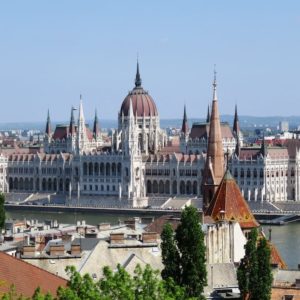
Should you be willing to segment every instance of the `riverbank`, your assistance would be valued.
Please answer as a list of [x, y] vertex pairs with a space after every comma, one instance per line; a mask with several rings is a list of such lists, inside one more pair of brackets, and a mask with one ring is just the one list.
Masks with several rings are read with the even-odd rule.
[[150, 208], [133, 208], [111, 207], [94, 207], [76, 206], [54, 205], [46, 205], [48, 206], [40, 205], [33, 205], [11, 204], [5, 204], [5, 209], [11, 211], [19, 211], [17, 210], [23, 211], [46, 212], [53, 212], [57, 213], [64, 212], [74, 213], [83, 212], [101, 213], [102, 214], [117, 215], [140, 216], [158, 216], [167, 215], [180, 216], [181, 210], [177, 209], [171, 209], [173, 210], [168, 209]]

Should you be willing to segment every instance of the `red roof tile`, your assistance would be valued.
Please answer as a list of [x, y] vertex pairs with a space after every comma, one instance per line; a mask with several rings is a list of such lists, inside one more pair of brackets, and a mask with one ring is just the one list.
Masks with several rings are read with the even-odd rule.
[[42, 292], [45, 293], [49, 292], [53, 295], [56, 295], [57, 288], [60, 286], [66, 286], [67, 282], [66, 280], [37, 267], [30, 264], [22, 260], [18, 259], [3, 252], [0, 252], [0, 282], [4, 284], [0, 284], [0, 294], [8, 292], [10, 287], [12, 284], [15, 286], [17, 294], [21, 294], [27, 297], [31, 297], [37, 287], [40, 287]]
[[237, 184], [234, 179], [230, 174], [229, 170], [227, 170], [205, 214], [210, 216], [216, 221], [222, 220], [231, 221], [237, 221], [240, 225], [242, 229], [258, 227], [259, 225], [252, 213], [246, 201], [243, 197]]

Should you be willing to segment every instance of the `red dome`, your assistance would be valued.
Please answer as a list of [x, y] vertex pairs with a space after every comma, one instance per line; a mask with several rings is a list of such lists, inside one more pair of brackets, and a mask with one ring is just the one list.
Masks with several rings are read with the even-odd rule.
[[150, 95], [141, 87], [136, 87], [127, 95], [122, 104], [120, 114], [124, 114], [124, 116], [128, 116], [129, 115], [130, 103], [130, 98], [132, 102], [132, 104], [133, 112], [134, 116], [143, 117], [143, 116], [147, 117], [152, 116], [158, 116], [158, 114], [156, 106], [154, 101]]

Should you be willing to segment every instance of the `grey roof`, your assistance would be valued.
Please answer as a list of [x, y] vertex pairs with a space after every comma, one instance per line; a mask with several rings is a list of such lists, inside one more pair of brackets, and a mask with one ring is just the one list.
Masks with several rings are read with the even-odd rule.
[[286, 270], [278, 269], [276, 273], [274, 275], [274, 281], [275, 283], [284, 282], [294, 284], [296, 280], [296, 279], [300, 279], [300, 270]]
[[72, 241], [72, 245], [81, 245], [82, 252], [83, 251], [89, 251], [95, 248], [95, 247], [101, 239], [97, 238], [76, 238]]

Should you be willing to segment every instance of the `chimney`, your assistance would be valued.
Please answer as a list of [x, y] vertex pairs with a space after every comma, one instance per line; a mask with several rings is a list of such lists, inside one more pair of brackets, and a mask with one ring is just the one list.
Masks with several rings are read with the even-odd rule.
[[142, 235], [142, 242], [145, 243], [157, 243], [157, 233], [155, 232], [144, 232]]
[[50, 256], [64, 256], [64, 245], [62, 244], [53, 244], [55, 245], [50, 245]]
[[81, 254], [81, 248], [80, 244], [72, 244], [71, 247], [71, 255], [74, 256], [80, 256]]
[[110, 236], [110, 244], [124, 244], [124, 233], [111, 233]]
[[110, 223], [101, 223], [99, 224], [98, 225], [98, 230], [101, 231], [109, 230], [111, 227]]
[[32, 257], [30, 256], [35, 256], [35, 245], [24, 245], [22, 250], [22, 254], [23, 256], [27, 256]]

